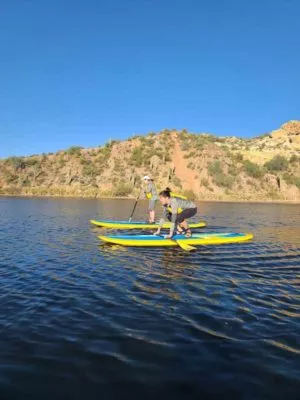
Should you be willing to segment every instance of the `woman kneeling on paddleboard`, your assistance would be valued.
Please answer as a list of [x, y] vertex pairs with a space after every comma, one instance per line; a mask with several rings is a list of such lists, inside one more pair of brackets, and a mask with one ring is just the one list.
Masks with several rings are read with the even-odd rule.
[[178, 234], [183, 233], [188, 237], [192, 236], [191, 235], [191, 231], [188, 226], [186, 219], [193, 217], [197, 212], [197, 207], [195, 203], [186, 199], [181, 198], [174, 195], [173, 196], [170, 188], [166, 188], [165, 190], [159, 193], [159, 199], [164, 208], [164, 214], [162, 219], [160, 220], [159, 227], [155, 235], [159, 235], [162, 227], [166, 219], [171, 220], [171, 225], [170, 232], [167, 238], [172, 238], [174, 234], [176, 228]]

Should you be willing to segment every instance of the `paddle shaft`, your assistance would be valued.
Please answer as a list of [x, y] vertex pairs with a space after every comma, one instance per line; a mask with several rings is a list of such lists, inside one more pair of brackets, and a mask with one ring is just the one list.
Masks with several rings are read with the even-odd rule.
[[134, 213], [139, 199], [141, 194], [142, 190], [141, 190], [138, 197], [136, 199], [132, 212], [129, 219], [129, 222], [131, 222], [132, 218]]

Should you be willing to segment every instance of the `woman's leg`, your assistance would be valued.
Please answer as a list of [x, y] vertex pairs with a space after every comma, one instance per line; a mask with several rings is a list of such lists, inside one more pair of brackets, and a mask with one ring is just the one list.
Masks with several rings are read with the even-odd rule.
[[155, 210], [150, 210], [149, 213], [149, 221], [150, 223], [154, 223], [155, 221]]
[[188, 224], [187, 219], [192, 217], [192, 216], [196, 215], [197, 211], [197, 208], [193, 208], [189, 209], [183, 210], [183, 212], [177, 216], [177, 222], [182, 231], [184, 231], [185, 232], [187, 237], [190, 237], [191, 235], [191, 231], [189, 228]]
[[149, 221], [150, 223], [154, 223], [155, 221], [155, 207], [156, 201], [152, 199], [150, 199], [149, 204], [148, 210], [149, 212]]

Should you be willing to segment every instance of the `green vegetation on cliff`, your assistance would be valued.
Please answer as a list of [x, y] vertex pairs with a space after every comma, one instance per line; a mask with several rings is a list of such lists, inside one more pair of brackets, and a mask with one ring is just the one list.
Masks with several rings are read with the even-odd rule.
[[186, 130], [178, 131], [166, 129], [159, 133], [150, 133], [144, 136], [134, 136], [125, 141], [111, 141], [103, 146], [87, 149], [75, 145], [64, 151], [27, 157], [10, 157], [0, 161], [0, 195], [83, 196], [95, 197], [108, 196], [124, 197], [137, 195], [141, 185], [141, 177], [146, 174], [153, 176], [159, 189], [170, 186], [197, 199], [236, 200], [267, 200], [271, 199], [300, 200], [300, 122], [293, 121], [284, 125], [278, 130], [253, 139], [242, 139], [234, 137], [219, 137], [209, 134], [193, 134]]

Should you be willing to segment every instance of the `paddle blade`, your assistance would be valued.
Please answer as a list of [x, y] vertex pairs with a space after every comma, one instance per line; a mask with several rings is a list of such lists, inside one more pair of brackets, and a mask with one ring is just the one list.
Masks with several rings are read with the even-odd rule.
[[186, 243], [183, 242], [185, 241], [177, 240], [176, 239], [177, 244], [184, 250], [186, 251], [190, 251], [197, 250], [197, 248]]

